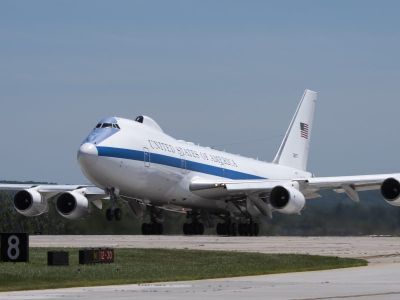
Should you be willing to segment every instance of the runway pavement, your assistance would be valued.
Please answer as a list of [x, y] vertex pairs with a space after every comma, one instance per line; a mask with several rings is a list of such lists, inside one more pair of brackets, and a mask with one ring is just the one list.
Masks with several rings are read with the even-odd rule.
[[234, 278], [153, 284], [64, 289], [54, 290], [0, 293], [0, 299], [113, 299], [198, 299], [291, 299], [295, 300], [322, 299], [400, 299], [400, 238], [394, 237], [261, 237], [254, 238], [236, 237], [219, 237], [203, 236], [199, 237], [165, 236], [73, 236], [64, 237], [33, 236], [31, 240], [31, 246], [53, 247], [66, 246], [73, 247], [98, 246], [154, 248], [186, 248], [243, 251], [255, 251], [269, 253], [304, 253], [367, 258], [371, 263], [366, 267], [332, 270]]
[[271, 253], [299, 253], [306, 254], [327, 255], [343, 257], [364, 258], [372, 263], [391, 262], [400, 262], [400, 237], [394, 237], [375, 236], [353, 237], [236, 237], [204, 236], [143, 236], [139, 235], [97, 236], [83, 236], [74, 235], [70, 236], [30, 236], [30, 245], [33, 247], [103, 247], [126, 248], [167, 248], [217, 250], [254, 252]]

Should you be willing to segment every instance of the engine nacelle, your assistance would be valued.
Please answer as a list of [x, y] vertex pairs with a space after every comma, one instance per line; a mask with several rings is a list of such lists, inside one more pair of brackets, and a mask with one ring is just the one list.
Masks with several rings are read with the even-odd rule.
[[57, 198], [56, 203], [56, 209], [59, 214], [64, 217], [68, 219], [78, 219], [83, 217], [89, 213], [89, 202], [87, 198], [83, 195], [77, 191], [70, 192], [66, 192], [62, 194]]
[[271, 191], [269, 200], [272, 207], [277, 211], [281, 213], [288, 214], [297, 214], [301, 212], [305, 205], [305, 198], [303, 194], [297, 189], [292, 187], [276, 186]]
[[18, 213], [29, 217], [38, 216], [48, 211], [48, 204], [46, 199], [37, 190], [33, 189], [22, 190], [17, 192], [14, 197], [14, 207]]
[[382, 183], [381, 188], [381, 193], [386, 202], [394, 206], [400, 206], [400, 183], [398, 179], [394, 178], [388, 178]]

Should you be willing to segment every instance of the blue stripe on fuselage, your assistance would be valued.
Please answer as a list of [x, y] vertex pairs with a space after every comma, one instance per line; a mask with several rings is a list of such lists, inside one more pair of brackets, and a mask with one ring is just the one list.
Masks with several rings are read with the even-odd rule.
[[[200, 163], [188, 160], [186, 160], [186, 166], [182, 159], [174, 157], [150, 152], [150, 162], [153, 163], [177, 168], [184, 169], [197, 172], [236, 180], [243, 179], [265, 179], [265, 178], [258, 176], [237, 171], [223, 168], [211, 165]], [[140, 161], [144, 161], [144, 151], [142, 151], [127, 149], [111, 147], [105, 147], [101, 146], [97, 148], [99, 156], [126, 159]]]

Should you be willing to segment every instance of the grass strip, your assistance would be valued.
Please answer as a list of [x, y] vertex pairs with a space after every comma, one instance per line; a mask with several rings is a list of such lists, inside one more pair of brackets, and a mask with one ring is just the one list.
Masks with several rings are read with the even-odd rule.
[[70, 266], [47, 266], [47, 248], [30, 248], [30, 263], [0, 263], [0, 291], [7, 291], [72, 287], [123, 284], [135, 284], [157, 282], [195, 280], [201, 279], [283, 273], [363, 266], [367, 265], [366, 260], [324, 256], [289, 254], [272, 254], [212, 251], [157, 249], [115, 249], [116, 260], [114, 264], [78, 265], [78, 249], [62, 249], [70, 252]]

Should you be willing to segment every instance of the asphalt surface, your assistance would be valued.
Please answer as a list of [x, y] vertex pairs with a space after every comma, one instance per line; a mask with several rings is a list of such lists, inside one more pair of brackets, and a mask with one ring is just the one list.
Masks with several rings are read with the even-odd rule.
[[259, 237], [255, 238], [233, 237], [222, 237], [142, 236], [78, 236], [58, 237], [39, 236], [31, 238], [31, 246], [55, 247], [66, 246], [72, 247], [99, 246], [152, 248], [186, 248], [240, 251], [253, 251], [269, 253], [304, 253], [367, 258], [370, 262], [369, 266], [356, 268], [259, 276], [168, 283], [81, 288], [17, 292], [0, 293], [0, 299], [147, 299], [264, 299], [379, 299], [400, 299], [400, 238], [390, 237], [314, 237], [310, 238], [294, 237]]
[[161, 248], [194, 249], [252, 252], [271, 253], [295, 253], [360, 258], [366, 259], [371, 263], [394, 262], [400, 262], [400, 238], [396, 237], [373, 236], [359, 237], [229, 237], [207, 236], [143, 236], [139, 235], [135, 236], [129, 235], [107, 236], [83, 236], [76, 235], [72, 236], [30, 236], [30, 245], [33, 247], [103, 247], [126, 248]]

